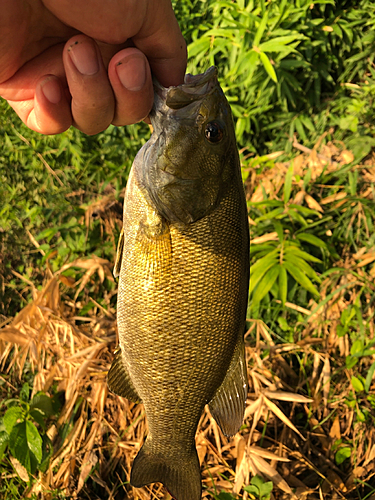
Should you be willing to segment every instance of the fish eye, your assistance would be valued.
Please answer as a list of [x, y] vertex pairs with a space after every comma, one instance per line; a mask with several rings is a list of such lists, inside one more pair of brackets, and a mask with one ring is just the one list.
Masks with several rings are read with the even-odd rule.
[[223, 135], [223, 130], [221, 126], [218, 122], [214, 121], [208, 123], [207, 124], [205, 128], [205, 136], [207, 140], [211, 143], [215, 144], [220, 142], [222, 140], [224, 133]]

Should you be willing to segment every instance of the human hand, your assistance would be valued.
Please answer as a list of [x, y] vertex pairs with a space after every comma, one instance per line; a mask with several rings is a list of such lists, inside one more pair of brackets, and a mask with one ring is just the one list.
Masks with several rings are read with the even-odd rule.
[[114, 0], [110, 3], [99, 0], [58, 0], [0, 0], [0, 96], [6, 99], [22, 120], [29, 128], [44, 134], [54, 134], [62, 132], [73, 125], [87, 134], [95, 134], [107, 128], [109, 124], [122, 125], [138, 122], [147, 116], [153, 104], [153, 91], [151, 71], [163, 86], [177, 85], [183, 82], [186, 66], [186, 45], [173, 12], [170, 0]]

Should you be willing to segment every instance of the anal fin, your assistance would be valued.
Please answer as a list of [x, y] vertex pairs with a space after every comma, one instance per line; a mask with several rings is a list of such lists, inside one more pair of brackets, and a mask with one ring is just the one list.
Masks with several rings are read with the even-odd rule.
[[142, 402], [132, 382], [129, 374], [123, 362], [121, 348], [116, 353], [110, 369], [107, 376], [107, 382], [109, 389], [113, 392], [118, 395], [126, 398], [135, 403]]
[[218, 389], [215, 394], [209, 405], [210, 412], [217, 422], [225, 435], [230, 436], [236, 434], [240, 428], [243, 421], [244, 414], [247, 395], [247, 376], [243, 335], [241, 334], [238, 339], [232, 360], [222, 384]]

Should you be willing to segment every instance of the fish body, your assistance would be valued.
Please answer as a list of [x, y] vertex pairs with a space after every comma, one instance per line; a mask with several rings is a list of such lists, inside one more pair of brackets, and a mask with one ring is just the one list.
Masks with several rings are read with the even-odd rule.
[[201, 496], [200, 468], [195, 445], [195, 434], [204, 406], [209, 403], [211, 412], [226, 435], [237, 433], [242, 422], [247, 392], [243, 336], [244, 332], [249, 276], [249, 243], [248, 220], [232, 117], [229, 105], [218, 83], [215, 68], [210, 68], [204, 75], [187, 76], [183, 85], [166, 89], [156, 84], [154, 106], [151, 116], [154, 132], [135, 158], [126, 188], [123, 230], [119, 244], [115, 274], [119, 274], [118, 311], [119, 349], [108, 375], [109, 388], [114, 392], [131, 400], [143, 402], [148, 422], [148, 436], [133, 464], [130, 483], [136, 488], [154, 482], [162, 482], [176, 500], [199, 500]]

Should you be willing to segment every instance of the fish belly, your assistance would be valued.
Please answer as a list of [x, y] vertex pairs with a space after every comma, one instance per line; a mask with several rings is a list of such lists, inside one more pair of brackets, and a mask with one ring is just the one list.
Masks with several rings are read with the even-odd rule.
[[118, 319], [120, 344], [125, 364], [135, 388], [145, 407], [149, 428], [148, 442], [154, 451], [172, 457], [177, 446], [190, 448], [204, 405], [210, 401], [226, 375], [239, 335], [243, 334], [247, 284], [246, 261], [247, 236], [242, 217], [243, 202], [234, 184], [215, 211], [197, 222], [187, 225], [167, 224], [154, 212], [133, 177], [129, 182], [125, 211], [124, 246], [119, 286]]

